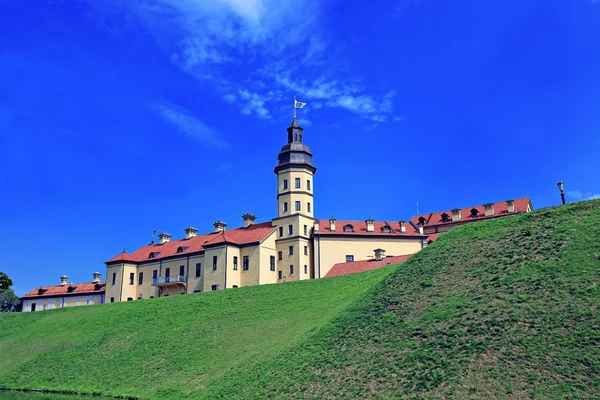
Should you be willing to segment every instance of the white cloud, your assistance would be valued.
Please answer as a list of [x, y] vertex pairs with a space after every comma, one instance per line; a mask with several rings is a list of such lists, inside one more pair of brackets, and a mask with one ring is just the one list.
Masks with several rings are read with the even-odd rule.
[[568, 191], [566, 192], [567, 196], [576, 200], [579, 200], [583, 198], [584, 196], [580, 191], [574, 190], [576, 191]]
[[254, 114], [259, 118], [263, 119], [267, 119], [271, 118], [269, 110], [265, 108], [265, 98], [257, 93], [252, 93], [244, 89], [239, 91], [239, 95], [242, 100], [241, 102], [243, 106], [241, 111], [243, 114], [250, 115]]
[[175, 125], [184, 135], [197, 141], [210, 148], [224, 149], [228, 147], [227, 143], [220, 139], [219, 134], [203, 122], [193, 116], [188, 112], [181, 109], [171, 104], [165, 102], [161, 102], [154, 105], [154, 109], [163, 117], [168, 121]]
[[589, 200], [600, 199], [600, 194], [592, 194], [592, 192], [583, 192], [576, 190], [572, 190], [574, 191], [566, 191], [567, 199], [572, 199], [575, 201], [582, 201]]
[[301, 102], [314, 103], [314, 108], [325, 107], [340, 108], [369, 120], [380, 123], [388, 120], [393, 110], [394, 92], [373, 93], [348, 71], [341, 74], [339, 64], [346, 61], [332, 57], [335, 52], [326, 52], [331, 46], [327, 40], [328, 32], [323, 29], [324, 23], [321, 17], [322, 0], [305, 0], [301, 4], [294, 0], [142, 0], [126, 3], [146, 26], [173, 62], [184, 71], [198, 79], [210, 82], [226, 102], [232, 103], [241, 98], [246, 102], [240, 102], [240, 113], [263, 119], [271, 119], [275, 111], [284, 109], [283, 103], [296, 94]]

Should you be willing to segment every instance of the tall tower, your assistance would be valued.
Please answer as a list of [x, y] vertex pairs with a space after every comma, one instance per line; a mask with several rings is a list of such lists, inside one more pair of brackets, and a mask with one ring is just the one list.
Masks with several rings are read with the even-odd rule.
[[313, 193], [314, 185], [313, 178], [316, 170], [312, 162], [312, 154], [307, 146], [303, 144], [303, 129], [294, 117], [291, 125], [287, 128], [288, 136], [288, 143], [283, 146], [278, 156], [279, 161], [274, 171], [277, 176], [278, 184], [277, 198], [278, 202], [278, 216], [273, 221], [273, 225], [277, 226], [277, 233], [276, 246], [278, 253], [277, 267], [278, 271], [278, 281], [289, 280], [301, 280], [314, 278], [311, 232], [314, 222], [314, 210]]

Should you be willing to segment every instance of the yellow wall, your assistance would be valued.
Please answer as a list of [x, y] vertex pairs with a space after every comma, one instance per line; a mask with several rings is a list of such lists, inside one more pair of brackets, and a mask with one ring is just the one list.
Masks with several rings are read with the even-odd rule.
[[386, 256], [395, 256], [409, 254], [413, 254], [421, 250], [422, 241], [420, 237], [396, 239], [376, 237], [372, 238], [358, 237], [328, 237], [320, 236], [319, 239], [315, 239], [315, 248], [314, 252], [315, 268], [318, 269], [320, 264], [320, 277], [323, 278], [336, 263], [341, 263], [346, 261], [346, 255], [353, 255], [355, 261], [372, 259], [374, 255], [374, 249], [379, 248], [386, 250]]

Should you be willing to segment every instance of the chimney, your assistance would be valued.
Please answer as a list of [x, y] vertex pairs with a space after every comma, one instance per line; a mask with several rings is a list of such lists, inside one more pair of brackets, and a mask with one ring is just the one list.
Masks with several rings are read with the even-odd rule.
[[379, 261], [385, 258], [385, 254], [386, 250], [379, 248], [378, 248], [374, 250], [374, 259]]
[[515, 212], [514, 205], [514, 200], [511, 199], [506, 201], [508, 210], [508, 213], [513, 213]]
[[423, 225], [418, 225], [419, 230], [419, 234], [422, 235], [424, 235], [424, 229]]
[[365, 219], [366, 224], [367, 232], [374, 232], [374, 221], [370, 216], [366, 221]]
[[246, 228], [254, 224], [257, 218], [256, 216], [249, 213], [245, 213], [247, 214], [242, 215], [243, 223], [243, 227]]
[[162, 232], [158, 235], [159, 237], [159, 244], [163, 244], [169, 242], [171, 237], [172, 237], [171, 235], [167, 233]]
[[404, 220], [400, 220], [399, 225], [400, 223], [400, 227], [401, 233], [406, 233], [406, 221]]
[[65, 286], [68, 282], [68, 277], [65, 275], [61, 276], [61, 281], [60, 286]]
[[317, 232], [318, 232], [320, 227], [320, 223], [318, 219], [314, 221], [313, 230]]
[[461, 214], [461, 210], [457, 208], [456, 208], [452, 210], [451, 209], [452, 215], [452, 220], [453, 222], [457, 221], [461, 221], [462, 217]]
[[493, 216], [494, 214], [494, 203], [487, 203], [483, 205], [484, 207], [484, 212], [486, 217], [489, 216]]
[[213, 224], [214, 228], [214, 232], [224, 232], [227, 225], [225, 222], [222, 222], [218, 220]]
[[101, 273], [97, 272], [93, 273], [93, 282], [96, 283], [100, 282], [101, 277]]
[[193, 227], [189, 226], [185, 228], [186, 239], [189, 239], [196, 236], [198, 231], [199, 230]]
[[336, 225], [336, 219], [333, 217], [332, 216], [329, 220], [330, 224], [330, 230], [331, 232], [335, 232], [336, 228], [335, 223]]

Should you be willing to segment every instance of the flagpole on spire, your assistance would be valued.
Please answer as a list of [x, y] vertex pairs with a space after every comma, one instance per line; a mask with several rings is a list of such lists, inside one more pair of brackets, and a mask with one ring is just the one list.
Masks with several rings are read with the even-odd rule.
[[294, 119], [296, 119], [296, 96], [294, 96]]

